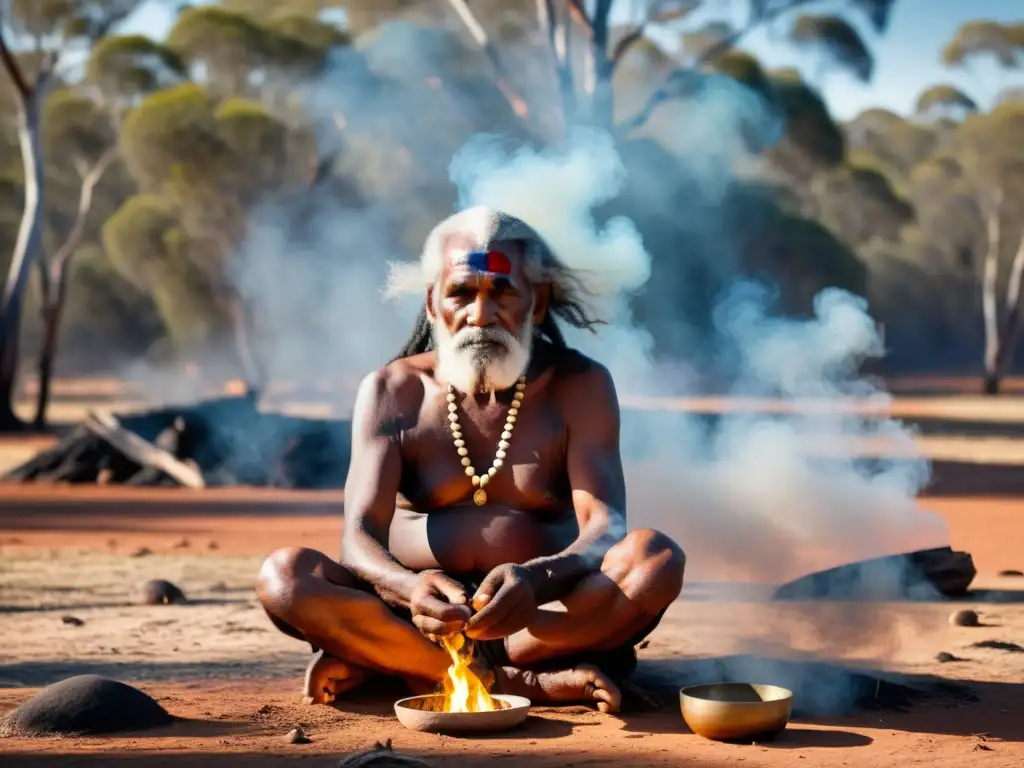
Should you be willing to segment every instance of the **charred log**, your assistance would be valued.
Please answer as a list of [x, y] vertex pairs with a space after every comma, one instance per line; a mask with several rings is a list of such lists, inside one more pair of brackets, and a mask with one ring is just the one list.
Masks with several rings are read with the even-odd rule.
[[945, 547], [907, 553], [857, 562], [807, 575], [778, 588], [773, 596], [778, 600], [795, 599], [874, 600], [929, 599], [939, 595], [950, 598], [964, 597], [977, 573], [971, 555]]
[[347, 421], [305, 419], [258, 411], [256, 399], [249, 395], [120, 416], [94, 414], [56, 443], [0, 478], [4, 481], [54, 483], [96, 483], [141, 486], [173, 485], [192, 488], [237, 486], [320, 489], [342, 488], [348, 470], [351, 426]]

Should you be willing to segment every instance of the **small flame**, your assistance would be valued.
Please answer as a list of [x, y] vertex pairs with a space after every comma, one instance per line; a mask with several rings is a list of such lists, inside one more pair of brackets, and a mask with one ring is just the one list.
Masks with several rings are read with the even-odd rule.
[[445, 712], [458, 712], [462, 713], [495, 711], [501, 707], [490, 695], [485, 684], [471, 668], [472, 654], [472, 645], [463, 634], [441, 638], [442, 647], [448, 652], [452, 661], [442, 685]]

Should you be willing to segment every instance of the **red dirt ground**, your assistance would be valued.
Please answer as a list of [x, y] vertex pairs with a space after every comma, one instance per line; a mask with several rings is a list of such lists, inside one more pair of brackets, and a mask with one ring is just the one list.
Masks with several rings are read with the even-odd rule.
[[[161, 766], [261, 765], [295, 761], [314, 766], [336, 765], [339, 756], [391, 737], [397, 749], [455, 767], [484, 764], [556, 766], [791, 766], [919, 766], [1024, 766], [1024, 654], [972, 648], [977, 639], [1024, 643], [1024, 607], [1015, 599], [1017, 582], [994, 575], [1002, 568], [1024, 568], [1024, 501], [974, 498], [924, 501], [949, 521], [953, 546], [971, 550], [980, 570], [978, 585], [1002, 590], [1004, 603], [965, 603], [983, 614], [983, 628], [948, 626], [949, 604], [830, 605], [780, 607], [701, 600], [700, 585], [692, 582], [654, 635], [642, 658], [694, 659], [779, 646], [859, 661], [867, 665], [970, 682], [980, 700], [970, 704], [941, 701], [919, 705], [906, 712], [872, 711], [846, 718], [798, 721], [775, 743], [742, 746], [711, 743], [690, 733], [676, 709], [614, 718], [581, 707], [537, 709], [523, 730], [490, 738], [464, 739], [406, 732], [395, 721], [386, 702], [342, 704], [337, 708], [303, 706], [298, 700], [299, 675], [308, 656], [301, 645], [272, 631], [251, 597], [251, 580], [262, 555], [286, 542], [335, 550], [339, 541], [341, 494], [234, 491], [201, 493], [86, 488], [0, 487], [0, 636], [0, 712], [13, 708], [45, 682], [91, 670], [138, 684], [185, 721], [165, 729], [110, 738], [10, 739], [0, 743], [3, 766], [138, 765]], [[133, 592], [144, 579], [158, 576], [174, 579], [196, 600], [193, 605], [151, 608], [136, 605]], [[286, 744], [284, 734], [301, 723], [314, 741], [302, 746]], [[85, 620], [84, 627], [68, 628], [58, 618], [69, 612]], [[967, 660], [947, 665], [933, 660], [941, 649]], [[152, 551], [148, 557], [127, 557], [141, 546]], [[871, 629], [853, 643], [851, 627]], [[837, 630], [826, 640], [825, 625]]]

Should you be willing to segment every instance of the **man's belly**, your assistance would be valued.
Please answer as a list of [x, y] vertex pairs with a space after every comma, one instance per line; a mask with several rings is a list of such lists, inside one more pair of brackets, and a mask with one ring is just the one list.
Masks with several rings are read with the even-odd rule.
[[557, 553], [572, 543], [579, 532], [574, 511], [559, 512], [547, 510], [540, 512], [515, 510], [499, 507], [469, 505], [422, 513], [397, 509], [390, 528], [389, 550], [405, 567], [417, 571], [436, 567], [451, 573], [485, 572], [498, 565], [512, 562], [522, 563], [534, 558]]

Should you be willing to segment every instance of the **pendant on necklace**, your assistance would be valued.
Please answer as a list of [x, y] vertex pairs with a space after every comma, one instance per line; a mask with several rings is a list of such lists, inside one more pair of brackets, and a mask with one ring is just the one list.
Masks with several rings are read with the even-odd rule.
[[484, 505], [487, 501], [487, 495], [484, 489], [480, 488], [475, 491], [473, 495], [473, 499], [474, 503], [478, 506]]

